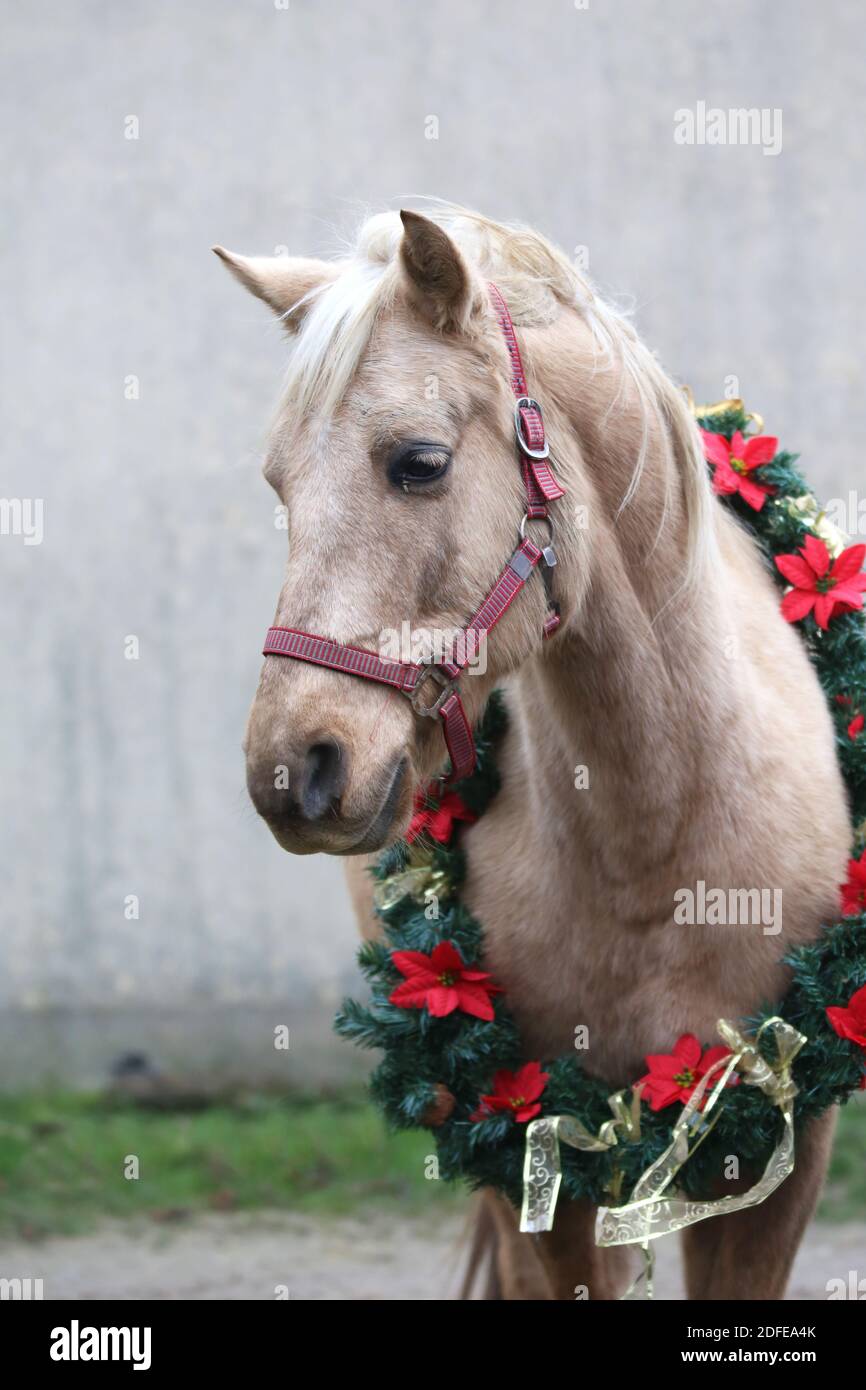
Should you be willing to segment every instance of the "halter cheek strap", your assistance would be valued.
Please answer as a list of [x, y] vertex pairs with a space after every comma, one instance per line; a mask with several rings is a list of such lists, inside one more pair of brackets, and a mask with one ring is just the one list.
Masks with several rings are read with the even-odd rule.
[[[523, 588], [540, 562], [550, 607], [542, 631], [546, 639], [559, 627], [558, 606], [550, 599], [550, 571], [556, 562], [548, 503], [565, 495], [549, 466], [549, 451], [540, 404], [529, 396], [515, 332], [505, 300], [493, 283], [488, 288], [511, 361], [511, 386], [516, 399], [514, 417], [515, 430], [526, 494], [526, 512], [520, 524], [520, 542], [477, 610], [458, 635], [448, 660], [425, 664], [383, 658], [368, 650], [293, 628], [271, 627], [266, 636], [262, 654], [288, 657], [390, 686], [408, 697], [417, 715], [440, 719], [451, 764], [450, 781], [463, 779], [473, 771], [476, 760], [474, 737], [456, 684], [462, 673], [476, 655], [487, 636]], [[524, 535], [529, 520], [547, 521], [552, 539], [541, 549]]]

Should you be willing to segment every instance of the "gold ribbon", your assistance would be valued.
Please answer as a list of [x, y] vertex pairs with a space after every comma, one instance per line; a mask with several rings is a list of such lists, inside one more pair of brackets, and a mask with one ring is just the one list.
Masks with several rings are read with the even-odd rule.
[[431, 848], [415, 843], [409, 851], [409, 862], [406, 868], [376, 882], [373, 892], [374, 907], [379, 911], [386, 911], [408, 895], [417, 901], [429, 904], [432, 898], [442, 896], [448, 889], [447, 875], [441, 870], [433, 867]]
[[602, 1124], [597, 1134], [593, 1134], [579, 1119], [569, 1115], [547, 1116], [531, 1122], [527, 1128], [523, 1178], [523, 1199], [519, 1229], [524, 1232], [537, 1233], [552, 1229], [556, 1205], [562, 1178], [560, 1155], [561, 1141], [587, 1153], [608, 1150], [619, 1142], [617, 1130], [621, 1130], [626, 1141], [640, 1138], [640, 1111], [641, 1087], [635, 1087], [632, 1091], [624, 1090], [607, 1097], [613, 1117]]
[[[709, 1069], [693, 1092], [675, 1124], [667, 1150], [641, 1175], [626, 1205], [598, 1208], [595, 1239], [598, 1246], [639, 1244], [644, 1254], [644, 1270], [625, 1296], [630, 1297], [644, 1276], [652, 1297], [652, 1258], [649, 1241], [709, 1218], [761, 1204], [794, 1170], [793, 1101], [797, 1092], [790, 1066], [807, 1039], [777, 1015], [764, 1021], [754, 1039], [746, 1038], [732, 1022], [719, 1020], [716, 1028], [732, 1052]], [[758, 1086], [780, 1109], [784, 1124], [782, 1136], [757, 1183], [746, 1193], [696, 1202], [681, 1195], [663, 1196], [679, 1170], [709, 1134], [723, 1111], [720, 1101], [735, 1069], [741, 1073], [744, 1084]], [[584, 1150], [601, 1151], [618, 1142], [618, 1128], [627, 1139], [640, 1137], [635, 1102], [626, 1117], [625, 1091], [608, 1098], [615, 1117], [604, 1125], [596, 1137], [571, 1116], [548, 1117], [531, 1123], [527, 1130], [521, 1231], [538, 1232], [551, 1230], [561, 1181], [560, 1138]], [[773, 1034], [778, 1060], [771, 1067], [757, 1048], [764, 1031]]]
[[754, 426], [756, 433], [760, 435], [764, 427], [764, 419], [759, 413], [746, 411], [744, 401], [740, 398], [732, 398], [709, 404], [699, 404], [695, 402], [690, 386], [684, 386], [683, 390], [689, 407], [696, 418], [705, 418], [714, 419], [721, 423], [726, 415], [743, 413]]
[[849, 541], [845, 533], [832, 522], [828, 518], [815, 497], [810, 493], [805, 493], [794, 498], [776, 499], [776, 505], [784, 508], [794, 519], [802, 521], [811, 531], [824, 541], [832, 558], [837, 558]]
[[417, 866], [398, 873], [376, 883], [373, 892], [373, 900], [375, 908], [380, 911], [386, 911], [408, 895], [419, 902], [430, 902], [433, 897], [438, 897], [447, 886], [446, 876], [440, 871], [421, 866]]
[[[790, 1175], [794, 1167], [793, 1101], [797, 1091], [791, 1073], [791, 1064], [807, 1038], [776, 1015], [762, 1024], [754, 1040], [745, 1038], [731, 1021], [719, 1020], [716, 1028], [733, 1052], [706, 1073], [688, 1101], [673, 1130], [670, 1146], [640, 1177], [627, 1204], [617, 1208], [599, 1208], [596, 1223], [596, 1245], [603, 1246], [638, 1244], [644, 1254], [644, 1269], [624, 1296], [629, 1299], [645, 1277], [648, 1297], [652, 1297], [653, 1259], [648, 1242], [706, 1219], [759, 1205]], [[757, 1183], [746, 1192], [705, 1201], [694, 1201], [682, 1196], [664, 1197], [664, 1193], [680, 1169], [714, 1126], [722, 1112], [720, 1107], [708, 1124], [707, 1115], [716, 1107], [735, 1068], [742, 1073], [744, 1084], [756, 1085], [781, 1109], [784, 1125], [782, 1136]], [[778, 1056], [775, 1066], [768, 1065], [756, 1046], [765, 1030], [773, 1034]], [[715, 1073], [720, 1073], [702, 1111], [699, 1107]]]

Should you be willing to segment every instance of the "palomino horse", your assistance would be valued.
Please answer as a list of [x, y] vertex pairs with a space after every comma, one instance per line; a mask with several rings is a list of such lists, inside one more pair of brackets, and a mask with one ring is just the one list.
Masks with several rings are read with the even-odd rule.
[[[542, 403], [557, 476], [567, 493], [555, 506], [557, 564], [547, 585], [534, 572], [487, 642], [486, 660], [460, 682], [467, 718], [477, 721], [494, 686], [505, 692], [511, 720], [499, 758], [503, 787], [483, 820], [463, 830], [468, 863], [465, 902], [485, 926], [489, 968], [505, 988], [530, 1057], [552, 1057], [573, 1048], [576, 1024], [589, 1027], [585, 1065], [614, 1089], [643, 1074], [645, 1053], [665, 1053], [684, 1031], [711, 1043], [719, 1017], [742, 1018], [786, 991], [783, 955], [834, 918], [850, 835], [825, 702], [798, 635], [780, 616], [778, 591], [748, 536], [711, 495], [698, 434], [684, 399], [631, 328], [542, 236], [453, 210], [374, 216], [343, 260], [242, 258], [216, 248], [238, 279], [279, 314], [291, 338], [287, 386], [266, 458], [265, 475], [289, 511], [290, 552], [274, 623], [377, 652], [385, 632], [459, 630], [487, 593], [513, 549], [526, 503], [515, 451], [510, 360], [486, 282], [495, 281], [511, 311], [531, 393]], [[313, 665], [268, 655], [249, 719], [246, 748], [249, 794], [282, 847], [292, 852], [344, 854], [363, 931], [373, 931], [365, 856], [401, 836], [410, 820], [414, 788], [433, 779], [445, 765], [441, 730], [393, 690]], [[699, 1223], [683, 1234], [689, 1298], [780, 1299], [827, 1165], [834, 1119], [828, 1114], [801, 1133], [795, 1172], [761, 1207]], [[562, 1203], [550, 1235], [523, 1236], [510, 1205], [489, 1193], [480, 1208], [474, 1256], [489, 1258], [488, 1297], [566, 1299], [584, 1284], [592, 1297], [616, 1298], [630, 1272], [622, 1249], [597, 1249], [590, 1205]], [[712, 888], [782, 890], [785, 917], [779, 925], [678, 925], [674, 893], [701, 880]], [[557, 632], [542, 641], [550, 587], [562, 618]]]

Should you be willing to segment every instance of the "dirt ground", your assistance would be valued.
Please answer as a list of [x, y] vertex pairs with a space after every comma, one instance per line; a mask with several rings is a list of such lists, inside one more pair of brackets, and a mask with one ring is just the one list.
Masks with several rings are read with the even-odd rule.
[[[0, 1276], [43, 1278], [45, 1299], [118, 1300], [176, 1299], [187, 1300], [269, 1300], [279, 1296], [302, 1300], [446, 1300], [454, 1297], [461, 1263], [462, 1218], [436, 1216], [432, 1228], [420, 1220], [376, 1210], [360, 1220], [290, 1216], [282, 1212], [255, 1215], [226, 1214], [193, 1218], [175, 1224], [109, 1225], [91, 1235], [53, 1238], [39, 1243], [4, 1244], [0, 1251]], [[799, 1253], [789, 1294], [792, 1299], [826, 1299], [828, 1279], [866, 1276], [866, 1223], [840, 1226], [813, 1225]], [[676, 1239], [658, 1241], [656, 1298], [682, 1298]]]

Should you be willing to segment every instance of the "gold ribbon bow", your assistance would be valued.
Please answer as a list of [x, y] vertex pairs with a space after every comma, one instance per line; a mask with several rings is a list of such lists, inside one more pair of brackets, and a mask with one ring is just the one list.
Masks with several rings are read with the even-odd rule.
[[387, 911], [407, 895], [419, 902], [430, 903], [447, 892], [448, 882], [446, 874], [441, 870], [433, 867], [431, 849], [416, 842], [409, 851], [409, 861], [407, 867], [376, 882], [373, 891], [374, 907], [379, 911]]
[[[790, 1066], [807, 1039], [777, 1015], [763, 1022], [754, 1039], [746, 1038], [732, 1022], [718, 1020], [717, 1031], [731, 1049], [730, 1055], [721, 1059], [702, 1077], [675, 1124], [668, 1149], [640, 1176], [628, 1202], [620, 1207], [598, 1209], [595, 1238], [598, 1246], [637, 1244], [644, 1250], [645, 1269], [624, 1297], [630, 1297], [643, 1275], [647, 1277], [648, 1293], [652, 1297], [652, 1258], [648, 1242], [705, 1219], [759, 1205], [790, 1175], [794, 1167], [793, 1101], [797, 1092]], [[740, 1071], [744, 1084], [758, 1086], [780, 1109], [784, 1123], [782, 1136], [757, 1183], [746, 1192], [706, 1201], [694, 1201], [680, 1195], [663, 1196], [680, 1169], [714, 1127], [723, 1110], [719, 1103], [734, 1070]], [[521, 1230], [535, 1232], [551, 1230], [561, 1179], [558, 1137], [585, 1149], [605, 1149], [617, 1142], [616, 1128], [622, 1126], [619, 1118], [608, 1122], [595, 1137], [571, 1117], [560, 1116], [532, 1122], [527, 1131]], [[765, 1030], [773, 1035], [778, 1059], [772, 1067], [762, 1056], [757, 1046]], [[616, 1117], [624, 1113], [624, 1091], [609, 1099]], [[574, 1125], [587, 1144], [567, 1137]], [[639, 1137], [639, 1120], [633, 1125], [628, 1137]]]

